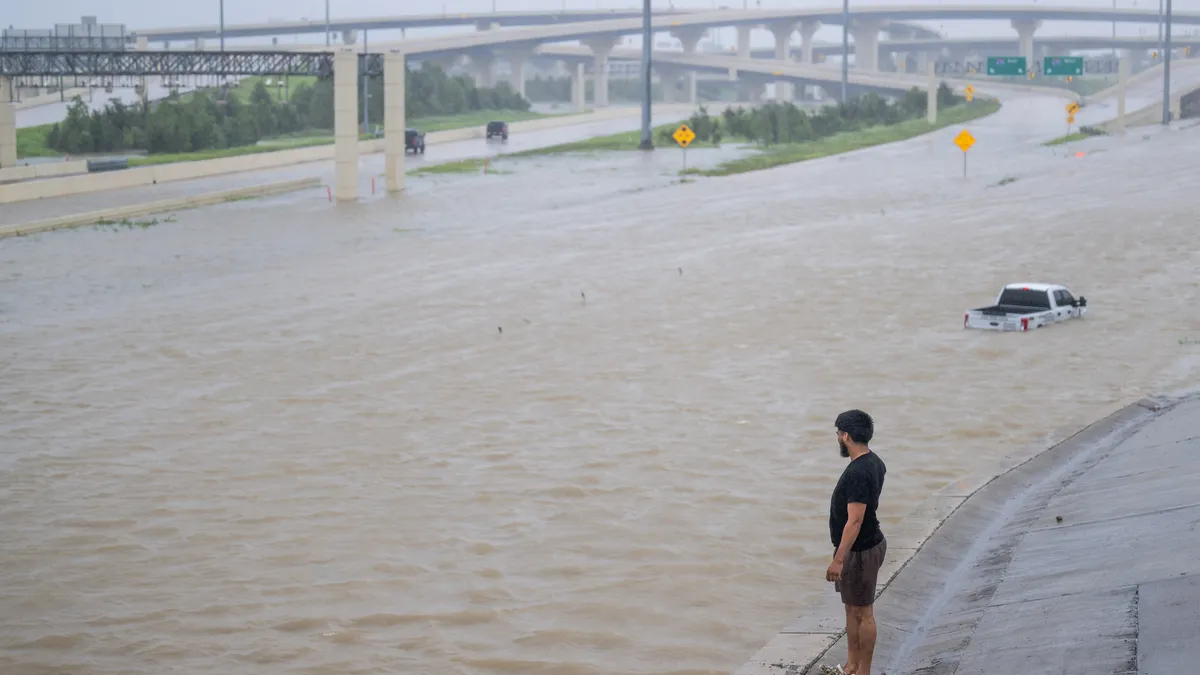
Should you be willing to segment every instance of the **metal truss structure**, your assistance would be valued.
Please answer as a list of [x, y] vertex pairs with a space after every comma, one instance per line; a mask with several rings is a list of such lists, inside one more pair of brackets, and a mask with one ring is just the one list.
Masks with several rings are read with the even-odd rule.
[[[978, 74], [986, 76], [987, 64], [983, 59], [976, 61], [950, 62], [939, 61], [935, 65], [935, 73], [956, 75], [969, 74]], [[1116, 74], [1118, 70], [1118, 62], [1110, 59], [1084, 60], [1084, 75], [1103, 74]], [[1027, 64], [1028, 72], [1037, 76], [1043, 74], [1043, 62], [1039, 59]]]
[[[0, 76], [24, 80], [70, 78], [91, 76], [105, 78], [156, 76], [174, 77], [270, 75], [332, 77], [334, 58], [333, 52], [299, 52], [277, 51], [253, 52], [186, 52], [116, 51], [98, 52], [30, 51], [0, 51]], [[383, 54], [357, 54], [359, 75], [376, 76], [383, 72]]]

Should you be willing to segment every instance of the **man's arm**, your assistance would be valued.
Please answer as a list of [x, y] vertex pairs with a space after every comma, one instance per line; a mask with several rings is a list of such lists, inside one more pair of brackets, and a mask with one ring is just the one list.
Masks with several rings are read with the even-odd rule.
[[860, 531], [865, 516], [866, 504], [857, 502], [851, 502], [847, 504], [848, 520], [844, 527], [840, 544], [834, 556], [834, 561], [840, 565], [844, 562]]

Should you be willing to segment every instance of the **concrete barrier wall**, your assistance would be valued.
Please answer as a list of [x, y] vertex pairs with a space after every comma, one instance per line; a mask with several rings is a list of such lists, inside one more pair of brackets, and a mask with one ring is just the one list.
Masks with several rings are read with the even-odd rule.
[[[27, 98], [13, 104], [14, 108], [19, 110], [62, 102], [59, 92]], [[74, 96], [86, 96], [88, 92], [88, 88], [72, 88], [65, 91], [65, 99], [68, 103]]]
[[87, 163], [85, 159], [76, 161], [48, 162], [0, 169], [0, 184], [18, 181], [67, 176], [87, 172]]
[[[157, 165], [110, 172], [79, 175], [20, 184], [0, 185], [0, 204], [89, 193], [258, 170], [277, 168], [307, 163], [333, 160], [334, 146], [330, 144], [317, 146], [215, 159]], [[637, 110], [617, 108], [581, 115], [566, 115], [514, 123], [509, 126], [513, 132], [532, 131], [599, 121], [637, 114]], [[427, 145], [482, 138], [485, 134], [485, 126], [432, 132], [426, 136]], [[384, 138], [358, 142], [360, 155], [380, 153], [384, 150]]]
[[116, 220], [215, 204], [241, 198], [271, 195], [319, 186], [321, 180], [316, 177], [306, 178], [217, 191], [196, 195], [173, 198], [140, 204], [117, 207], [79, 214], [65, 216], [12, 226], [0, 227], [0, 237], [20, 236], [53, 230], [93, 224], [103, 220]]

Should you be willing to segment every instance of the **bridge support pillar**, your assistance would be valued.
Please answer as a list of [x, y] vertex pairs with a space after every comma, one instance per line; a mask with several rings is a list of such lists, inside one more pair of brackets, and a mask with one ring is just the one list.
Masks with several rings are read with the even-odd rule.
[[140, 36], [136, 38], [135, 47], [135, 51], [147, 51], [148, 47], [148, 38], [145, 36]]
[[608, 73], [609, 57], [616, 44], [616, 38], [598, 38], [590, 40], [585, 43], [592, 50], [595, 59], [593, 71], [594, 79], [594, 87], [593, 98], [595, 108], [608, 106]]
[[384, 55], [384, 114], [386, 190], [390, 194], [397, 194], [405, 189], [405, 132], [406, 124], [405, 91], [406, 59], [404, 53], [393, 51]]
[[586, 84], [585, 63], [579, 62], [574, 66], [571, 81], [571, 101], [572, 105], [576, 110], [583, 111], [586, 107]]
[[[796, 28], [796, 22], [785, 21], [771, 24], [768, 27], [775, 39], [775, 59], [779, 61], [788, 61], [790, 41], [792, 35]], [[789, 101], [794, 99], [794, 89], [791, 82], [776, 80], [775, 85], [775, 99], [781, 101]]]
[[1034, 35], [1037, 29], [1041, 27], [1042, 23], [1040, 20], [1024, 19], [1013, 19], [1011, 23], [1012, 28], [1017, 31], [1019, 40], [1019, 55], [1025, 57], [1027, 61], [1027, 68], [1032, 68], [1034, 63], [1035, 56], [1034, 49]]
[[[678, 29], [671, 34], [681, 41], [685, 56], [695, 56], [699, 42], [705, 35], [708, 29]], [[693, 70], [687, 70], [684, 75], [686, 80], [685, 91], [687, 98], [686, 102], [695, 104], [697, 100], [697, 73]]]
[[928, 76], [927, 93], [927, 121], [931, 124], [937, 123], [938, 103], [937, 97], [938, 81], [936, 71], [936, 63], [931, 61], [924, 66]]
[[204, 51], [205, 47], [205, 43], [203, 38], [195, 38], [194, 43], [194, 51]]
[[1126, 113], [1126, 97], [1129, 77], [1133, 58], [1131, 50], [1123, 50], [1118, 65], [1118, 88], [1117, 109], [1116, 128], [1119, 134], [1124, 135], [1126, 131], [1125, 117]]
[[349, 29], [342, 31], [342, 36], [343, 44], [348, 45], [352, 45], [356, 43], [357, 37], [357, 31], [353, 29]]
[[494, 86], [493, 73], [493, 57], [489, 54], [487, 55], [476, 53], [470, 56], [472, 71], [477, 88], [486, 88]]
[[357, 96], [358, 92], [357, 73], [357, 56], [352, 50], [340, 50], [334, 54], [334, 103], [335, 159], [335, 196], [340, 201], [355, 201], [358, 197], [358, 151]]
[[814, 63], [813, 56], [813, 38], [821, 26], [819, 21], [814, 20], [801, 22], [799, 30], [802, 40], [801, 62], [808, 64]]
[[737, 28], [737, 54], [739, 58], [746, 59], [751, 58], [751, 32], [753, 27], [750, 25], [739, 25]]
[[879, 68], [879, 50], [878, 39], [882, 25], [879, 21], [863, 20], [852, 20], [850, 33], [855, 44], [855, 64], [857, 69], [869, 72], [877, 72]]
[[10, 102], [10, 82], [8, 78], [0, 76], [0, 168], [7, 168], [17, 165], [16, 118], [16, 112], [14, 107]]
[[510, 66], [510, 76], [509, 80], [510, 86], [515, 92], [523, 98], [526, 96], [526, 67], [528, 56], [527, 51], [511, 51], [505, 54]]

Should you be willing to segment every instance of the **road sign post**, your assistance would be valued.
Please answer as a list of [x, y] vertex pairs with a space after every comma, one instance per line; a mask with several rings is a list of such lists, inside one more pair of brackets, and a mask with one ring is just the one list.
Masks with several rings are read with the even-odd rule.
[[987, 75], [992, 76], [1025, 76], [1027, 70], [1026, 57], [988, 57], [986, 63]]
[[1082, 76], [1084, 73], [1084, 61], [1083, 57], [1068, 57], [1046, 56], [1043, 61], [1043, 74], [1047, 76]]
[[687, 171], [686, 160], [686, 149], [694, 140], [696, 135], [687, 124], [681, 124], [679, 128], [673, 133], [672, 137], [681, 148], [682, 152], [682, 157], [683, 171]]
[[975, 143], [975, 138], [964, 128], [955, 138], [953, 142], [963, 153], [963, 174], [964, 180], [967, 176], [967, 158], [968, 152]]
[[1076, 102], [1072, 102], [1066, 106], [1067, 118], [1067, 134], [1068, 140], [1071, 134], [1071, 128], [1075, 121], [1075, 115], [1080, 109], [1080, 105]]

